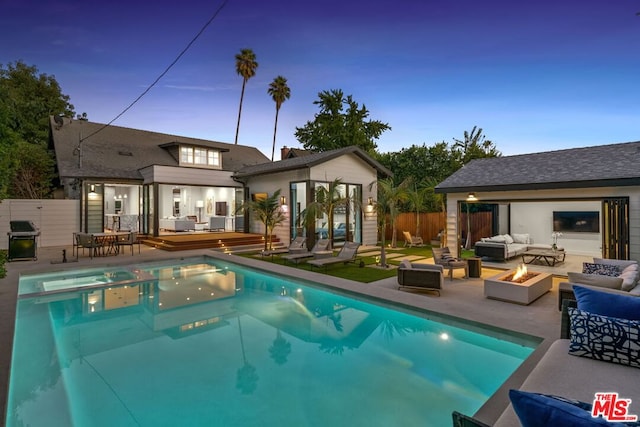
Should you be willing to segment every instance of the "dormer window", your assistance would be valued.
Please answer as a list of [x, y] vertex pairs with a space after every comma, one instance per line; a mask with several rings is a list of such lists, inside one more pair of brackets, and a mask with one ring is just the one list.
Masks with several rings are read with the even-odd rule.
[[202, 147], [180, 146], [180, 165], [190, 165], [215, 168], [220, 168], [221, 166], [219, 150], [209, 149]]

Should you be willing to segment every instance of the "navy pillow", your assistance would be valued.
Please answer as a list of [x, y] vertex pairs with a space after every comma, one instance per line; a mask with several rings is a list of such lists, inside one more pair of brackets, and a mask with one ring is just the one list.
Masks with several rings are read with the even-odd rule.
[[630, 296], [608, 292], [599, 291], [594, 289], [577, 285], [573, 285], [573, 290], [576, 297], [578, 309], [591, 313], [609, 317], [631, 320], [640, 320], [640, 297]]
[[509, 396], [513, 407], [521, 423], [522, 427], [541, 427], [558, 426], [567, 427], [590, 426], [605, 426], [614, 427], [627, 426], [627, 424], [609, 422], [601, 418], [593, 418], [591, 415], [592, 404], [578, 401], [571, 400], [556, 396], [533, 393], [513, 389], [509, 391]]

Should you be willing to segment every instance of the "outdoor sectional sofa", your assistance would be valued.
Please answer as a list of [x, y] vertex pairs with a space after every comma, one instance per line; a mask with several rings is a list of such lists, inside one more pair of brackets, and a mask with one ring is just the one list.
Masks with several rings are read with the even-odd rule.
[[[515, 234], [510, 234], [498, 235], [487, 238], [483, 238], [479, 241], [475, 243], [475, 255], [478, 257], [485, 257], [497, 260], [502, 261], [521, 255], [528, 250], [535, 249], [551, 249], [553, 246], [546, 244], [534, 244], [529, 234]], [[564, 250], [558, 246], [557, 250]]]
[[[528, 415], [538, 420], [547, 420], [547, 425], [590, 425], [590, 412], [549, 397], [556, 396], [591, 404], [597, 392], [618, 392], [620, 398], [632, 399], [634, 404], [630, 406], [631, 413], [636, 414], [640, 395], [640, 382], [637, 378], [639, 373], [637, 361], [626, 364], [623, 360], [619, 363], [607, 360], [608, 355], [604, 354], [602, 360], [598, 360], [598, 355], [593, 358], [588, 355], [578, 356], [569, 353], [571, 345], [571, 323], [569, 313], [570, 308], [575, 308], [578, 304], [573, 300], [566, 300], [563, 307], [560, 339], [553, 342], [517, 391], [510, 393], [512, 402], [499, 417], [493, 427], [509, 427], [521, 425], [519, 417]], [[485, 427], [486, 424], [454, 411], [453, 416], [453, 427]], [[529, 405], [516, 401], [514, 410], [514, 395], [522, 395], [522, 392], [541, 394], [532, 396], [535, 400]], [[566, 419], [559, 420], [552, 417], [565, 417], [569, 414], [583, 416], [587, 420], [578, 424], [572, 418], [573, 424]], [[601, 321], [607, 322], [609, 318], [602, 315]], [[574, 342], [580, 342], [584, 337], [574, 338]]]

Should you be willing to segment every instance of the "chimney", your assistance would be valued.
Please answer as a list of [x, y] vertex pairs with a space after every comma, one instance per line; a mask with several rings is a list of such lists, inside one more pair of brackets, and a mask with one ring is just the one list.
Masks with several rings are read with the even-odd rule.
[[290, 150], [291, 149], [286, 146], [283, 146], [281, 149], [281, 160], [286, 159], [288, 155]]

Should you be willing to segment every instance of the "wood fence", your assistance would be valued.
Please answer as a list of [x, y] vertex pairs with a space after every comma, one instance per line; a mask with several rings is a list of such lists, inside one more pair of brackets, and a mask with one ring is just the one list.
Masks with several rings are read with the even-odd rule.
[[[438, 233], [446, 227], [446, 218], [444, 213], [436, 212], [434, 213], [420, 213], [420, 229], [418, 234], [416, 231], [416, 213], [403, 213], [399, 215], [396, 221], [397, 238], [399, 243], [405, 240], [402, 235], [402, 231], [408, 231], [413, 235], [420, 235], [426, 243], [438, 239]], [[472, 245], [481, 238], [492, 236], [492, 212], [477, 212], [470, 214], [471, 243]], [[461, 236], [463, 245], [467, 234], [467, 216], [466, 212], [460, 212], [460, 218]], [[387, 241], [391, 240], [392, 234], [391, 224], [388, 223], [385, 237]]]
[[[421, 236], [426, 243], [433, 239], [437, 240], [438, 233], [445, 228], [446, 217], [444, 213], [440, 212], [433, 212], [429, 213], [420, 213], [420, 230], [416, 231], [417, 218], [415, 213], [401, 213], [396, 220], [397, 238], [399, 242], [404, 241], [402, 234], [403, 231], [409, 231], [413, 235]], [[392, 234], [391, 224], [388, 223], [385, 235], [386, 241], [391, 240]]]

